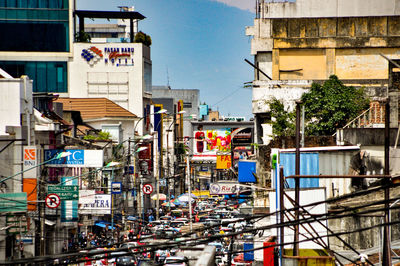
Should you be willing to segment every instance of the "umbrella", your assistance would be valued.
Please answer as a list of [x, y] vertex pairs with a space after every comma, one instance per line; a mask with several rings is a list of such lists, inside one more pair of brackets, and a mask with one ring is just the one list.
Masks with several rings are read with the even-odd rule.
[[[185, 194], [180, 194], [182, 195], [178, 196], [178, 199], [183, 196], [187, 196], [188, 198], [189, 194], [187, 193], [183, 193]], [[192, 193], [191, 194], [191, 198], [193, 199], [197, 199], [198, 197]]]
[[[167, 198], [165, 194], [160, 193], [159, 196], [159, 200], [166, 200], [166, 198]], [[151, 198], [151, 199], [156, 200], [157, 200], [157, 194], [154, 194]]]
[[161, 206], [175, 207], [175, 204], [171, 202], [166, 202], [161, 204], [163, 205]]
[[[180, 202], [189, 202], [189, 194], [187, 193], [180, 195], [178, 198]], [[193, 201], [198, 197], [192, 194], [191, 195], [191, 200]]]
[[180, 199], [176, 199], [172, 201], [175, 205], [179, 205], [182, 203], [178, 200]]

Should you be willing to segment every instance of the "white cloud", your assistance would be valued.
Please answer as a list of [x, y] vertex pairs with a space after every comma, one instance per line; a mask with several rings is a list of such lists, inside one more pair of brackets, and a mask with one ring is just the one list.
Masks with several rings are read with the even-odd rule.
[[227, 5], [239, 8], [245, 10], [252, 11], [250, 12], [255, 12], [255, 0], [213, 0], [215, 1], [224, 3]]

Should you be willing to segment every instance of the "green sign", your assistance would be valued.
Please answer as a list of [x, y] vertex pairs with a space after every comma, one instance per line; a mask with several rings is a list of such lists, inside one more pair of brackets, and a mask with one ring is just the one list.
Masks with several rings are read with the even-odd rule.
[[27, 221], [26, 216], [15, 216], [11, 215], [6, 217], [7, 232], [13, 234], [27, 233]]
[[61, 185], [55, 185], [51, 186], [48, 186], [48, 194], [53, 194], [51, 193], [57, 194], [60, 198], [60, 200], [78, 200], [79, 196], [79, 186]]
[[27, 210], [27, 196], [26, 192], [21, 192], [19, 193], [0, 193], [0, 212], [26, 212]]

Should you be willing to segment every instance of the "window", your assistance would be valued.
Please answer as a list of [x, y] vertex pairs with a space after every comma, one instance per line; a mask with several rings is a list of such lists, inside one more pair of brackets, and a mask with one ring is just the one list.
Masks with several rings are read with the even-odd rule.
[[192, 103], [190, 102], [184, 102], [183, 104], [183, 108], [192, 108]]
[[1, 68], [12, 76], [18, 78], [22, 75], [26, 75], [33, 80], [33, 92], [58, 92], [60, 93], [68, 91], [67, 84], [67, 62], [46, 62], [24, 61], [0, 61], [0, 68]]
[[69, 19], [68, 0], [0, 0], [0, 37], [2, 41], [0, 43], [0, 51], [26, 51], [61, 52], [69, 51]]

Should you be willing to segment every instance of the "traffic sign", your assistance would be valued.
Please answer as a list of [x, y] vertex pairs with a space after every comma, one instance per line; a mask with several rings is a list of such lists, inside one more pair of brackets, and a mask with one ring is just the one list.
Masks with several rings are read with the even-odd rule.
[[114, 194], [121, 194], [122, 192], [122, 183], [120, 182], [112, 182], [111, 185], [111, 193]]
[[61, 200], [78, 200], [79, 198], [79, 186], [75, 185], [52, 185], [48, 186], [48, 193], [51, 194], [57, 194]]
[[143, 185], [143, 193], [148, 195], [152, 193], [153, 191], [153, 186], [150, 184], [147, 184]]
[[47, 196], [45, 200], [46, 206], [49, 208], [57, 208], [60, 204], [61, 201], [59, 196], [56, 194], [51, 194], [47, 195]]

